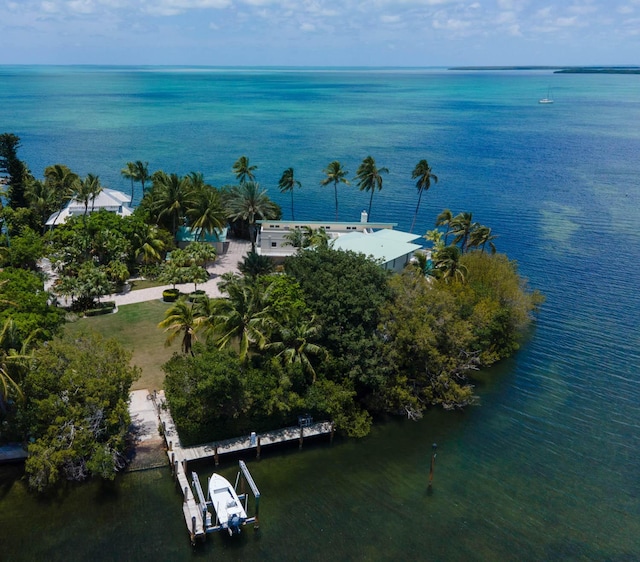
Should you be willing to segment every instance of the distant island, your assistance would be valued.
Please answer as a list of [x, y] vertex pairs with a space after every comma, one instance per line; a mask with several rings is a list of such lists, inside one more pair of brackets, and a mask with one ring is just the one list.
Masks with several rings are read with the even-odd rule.
[[571, 67], [549, 66], [462, 66], [460, 67], [452, 67], [447, 70], [462, 71], [478, 71], [535, 70], [552, 70], [556, 73], [602, 74], [640, 74], [640, 66], [632, 66], [588, 67]]

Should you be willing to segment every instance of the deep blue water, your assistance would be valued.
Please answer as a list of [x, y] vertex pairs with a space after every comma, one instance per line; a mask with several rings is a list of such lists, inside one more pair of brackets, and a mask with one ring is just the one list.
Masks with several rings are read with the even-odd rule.
[[[276, 191], [282, 170], [292, 165], [302, 185], [295, 198], [296, 219], [333, 218], [333, 189], [319, 187], [323, 167], [338, 158], [353, 175], [360, 161], [369, 154], [390, 171], [374, 198], [372, 220], [391, 221], [408, 230], [417, 199], [411, 172], [418, 160], [426, 157], [440, 181], [423, 196], [416, 232], [427, 231], [442, 208], [468, 212], [498, 233], [497, 248], [518, 261], [521, 272], [548, 298], [521, 350], [511, 359], [482, 374], [478, 388], [483, 404], [462, 414], [431, 412], [419, 423], [396, 421], [376, 426], [370, 438], [267, 456], [250, 466], [263, 493], [261, 534], [246, 534], [237, 545], [217, 537], [193, 553], [183, 532], [179, 496], [165, 470], [125, 476], [116, 490], [85, 485], [62, 501], [43, 504], [28, 497], [12, 473], [2, 472], [0, 534], [9, 559], [159, 559], [185, 559], [215, 556], [221, 559], [393, 560], [397, 559], [572, 560], [632, 560], [640, 558], [640, 425], [637, 412], [640, 395], [640, 297], [640, 79], [633, 75], [556, 75], [546, 72], [457, 72], [441, 70], [330, 70], [80, 67], [0, 67], [0, 132], [13, 132], [22, 138], [20, 156], [38, 176], [48, 164], [63, 162], [80, 174], [97, 173], [108, 187], [131, 190], [119, 173], [128, 160], [147, 160], [151, 168], [182, 174], [200, 170], [212, 185], [233, 184], [232, 164], [243, 153], [258, 167], [257, 178], [289, 216], [289, 199]], [[357, 220], [369, 197], [352, 186], [340, 190], [340, 217]], [[431, 442], [439, 443], [434, 491], [426, 493]], [[537, 104], [550, 87], [554, 105]]]

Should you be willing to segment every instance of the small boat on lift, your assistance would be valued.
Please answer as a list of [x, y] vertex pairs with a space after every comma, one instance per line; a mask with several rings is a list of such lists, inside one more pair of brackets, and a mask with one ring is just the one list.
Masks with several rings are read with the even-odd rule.
[[241, 526], [247, 522], [247, 514], [234, 488], [229, 481], [215, 472], [209, 480], [209, 499], [212, 506], [216, 513], [216, 526], [219, 526], [221, 530], [226, 529], [230, 535], [239, 534], [241, 530]]

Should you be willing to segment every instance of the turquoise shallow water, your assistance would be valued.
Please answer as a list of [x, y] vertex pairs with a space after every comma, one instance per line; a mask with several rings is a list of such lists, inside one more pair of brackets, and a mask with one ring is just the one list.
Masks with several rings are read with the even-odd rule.
[[[544, 72], [375, 71], [64, 67], [0, 67], [0, 130], [17, 133], [24, 143], [20, 155], [38, 175], [48, 163], [64, 162], [80, 173], [96, 172], [108, 187], [131, 189], [118, 173], [127, 161], [141, 159], [169, 172], [201, 171], [215, 186], [232, 182], [231, 164], [244, 153], [258, 166], [258, 179], [289, 215], [289, 201], [274, 189], [283, 169], [293, 165], [304, 187], [296, 194], [296, 219], [332, 217], [333, 191], [319, 187], [323, 166], [337, 158], [353, 173], [366, 154], [390, 169], [382, 190], [374, 196], [373, 220], [389, 220], [408, 230], [417, 198], [410, 174], [417, 160], [426, 157], [441, 181], [424, 196], [416, 231], [427, 230], [442, 207], [468, 211], [498, 234], [497, 246], [519, 262], [522, 273], [548, 297], [520, 353], [479, 378], [482, 406], [460, 413], [431, 412], [419, 424], [395, 420], [377, 425], [369, 438], [268, 454], [250, 466], [263, 493], [261, 533], [247, 533], [236, 544], [218, 536], [193, 552], [184, 533], [179, 497], [165, 469], [125, 476], [113, 489], [91, 484], [74, 490], [66, 499], [45, 502], [27, 497], [13, 470], [0, 469], [2, 559], [179, 560], [214, 556], [218, 559], [396, 560], [408, 558], [450, 560], [631, 560], [640, 558], [640, 424], [638, 420], [640, 345], [638, 282], [640, 271], [640, 83], [635, 76], [555, 75]], [[341, 216], [356, 220], [369, 199], [353, 187], [341, 191]], [[433, 495], [426, 492], [431, 442], [439, 443]], [[556, 103], [543, 107], [536, 102], [550, 88]], [[198, 467], [204, 477], [212, 466]]]

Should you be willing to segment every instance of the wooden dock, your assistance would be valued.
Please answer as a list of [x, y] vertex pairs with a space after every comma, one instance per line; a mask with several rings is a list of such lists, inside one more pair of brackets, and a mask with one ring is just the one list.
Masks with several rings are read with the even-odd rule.
[[310, 419], [304, 419], [299, 426], [285, 428], [259, 434], [253, 433], [249, 436], [223, 440], [192, 447], [183, 447], [181, 443], [163, 391], [155, 392], [149, 394], [157, 412], [159, 424], [163, 429], [163, 435], [166, 445], [166, 453], [176, 479], [180, 486], [183, 496], [183, 511], [186, 523], [192, 542], [206, 536], [206, 530], [201, 511], [198, 506], [198, 500], [194, 496], [188, 477], [188, 462], [213, 458], [217, 466], [220, 455], [255, 450], [256, 458], [260, 459], [261, 449], [264, 446], [297, 440], [301, 449], [305, 437], [312, 437], [329, 434], [332, 442], [334, 433], [334, 423], [328, 422], [310, 423]]

